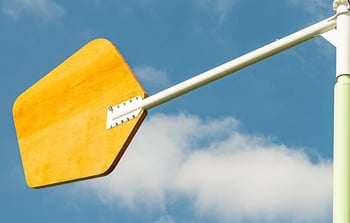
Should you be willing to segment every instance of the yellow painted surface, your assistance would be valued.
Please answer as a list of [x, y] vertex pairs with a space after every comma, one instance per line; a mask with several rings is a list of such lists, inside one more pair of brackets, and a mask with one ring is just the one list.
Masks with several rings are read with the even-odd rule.
[[142, 111], [138, 117], [128, 122], [108, 130], [106, 128], [107, 108], [121, 103], [136, 96], [146, 97], [146, 93], [119, 52], [112, 43], [104, 39], [97, 39], [90, 42], [28, 89], [17, 98], [13, 108], [13, 113], [23, 166], [28, 186], [36, 188], [75, 181], [105, 175], [112, 171], [121, 157], [133, 136], [146, 116], [146, 111]]

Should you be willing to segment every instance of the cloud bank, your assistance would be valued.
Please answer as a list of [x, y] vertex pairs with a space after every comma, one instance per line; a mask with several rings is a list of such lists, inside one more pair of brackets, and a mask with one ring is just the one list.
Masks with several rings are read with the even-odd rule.
[[144, 83], [150, 85], [150, 87], [154, 88], [157, 87], [165, 87], [169, 85], [170, 83], [170, 81], [167, 72], [166, 72], [163, 70], [159, 69], [149, 66], [136, 66], [133, 70], [135, 71], [134, 72], [143, 84]]
[[309, 13], [311, 18], [319, 19], [328, 17], [332, 15], [332, 14], [329, 13], [335, 13], [333, 10], [332, 5], [333, 1], [315, 0], [310, 0], [306, 1], [300, 0], [288, 0], [288, 2], [296, 6], [301, 8], [308, 13]]
[[236, 1], [230, 0], [193, 0], [193, 3], [198, 7], [202, 9], [207, 11], [211, 11], [215, 13], [218, 17], [221, 22], [222, 22], [227, 15], [228, 14], [232, 11], [234, 3], [236, 3]]
[[163, 215], [158, 222], [176, 222], [176, 217], [167, 215], [167, 209], [171, 203], [184, 201], [193, 212], [193, 219], [207, 217], [212, 218], [219, 222], [242, 222], [246, 220], [250, 222], [329, 222], [331, 218], [332, 192], [332, 165], [329, 161], [321, 160], [313, 163], [302, 150], [272, 143], [271, 139], [240, 133], [238, 121], [232, 118], [213, 119], [203, 120], [198, 117], [184, 114], [171, 115], [153, 114], [143, 125], [115, 171], [108, 177], [85, 182], [79, 185], [79, 191], [82, 187], [90, 192], [94, 192], [105, 204], [116, 204], [120, 207], [129, 209], [144, 208]]
[[43, 20], [47, 22], [50, 22], [57, 19], [61, 17], [65, 14], [65, 9], [53, 0], [5, 0], [2, 2], [1, 9], [2, 13], [16, 20], [24, 16], [28, 16], [38, 18]]

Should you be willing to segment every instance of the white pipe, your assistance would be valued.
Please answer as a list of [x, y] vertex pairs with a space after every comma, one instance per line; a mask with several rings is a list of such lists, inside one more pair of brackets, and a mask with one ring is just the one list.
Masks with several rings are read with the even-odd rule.
[[334, 135], [333, 168], [333, 223], [341, 223], [350, 222], [350, 142], [350, 17], [349, 4], [348, 0], [336, 0], [334, 3], [334, 7], [337, 11], [337, 42], [336, 65], [336, 70], [337, 82], [334, 91]]
[[349, 52], [350, 46], [350, 31], [349, 29], [350, 25], [349, 12], [347, 7], [348, 3], [347, 1], [339, 1], [339, 2], [336, 9], [338, 14], [336, 22], [337, 22], [337, 42], [338, 46], [342, 46], [337, 48], [336, 55], [336, 75], [337, 77], [344, 74], [350, 74], [350, 50]]
[[136, 103], [121, 112], [116, 112], [113, 116], [113, 120], [117, 119], [136, 110], [141, 108], [146, 110], [150, 109], [175, 98], [193, 90], [230, 74], [246, 67], [283, 51], [317, 36], [336, 27], [335, 15], [333, 16], [285, 37], [255, 50], [240, 57], [239, 57], [196, 76], [153, 95], [144, 99], [138, 103]]

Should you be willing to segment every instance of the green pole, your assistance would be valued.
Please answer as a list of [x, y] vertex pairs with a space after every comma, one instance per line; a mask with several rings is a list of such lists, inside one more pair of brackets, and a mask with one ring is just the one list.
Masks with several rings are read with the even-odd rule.
[[350, 11], [349, 13], [350, 6], [348, 0], [335, 0], [333, 4], [334, 7], [337, 11], [337, 35], [336, 70], [337, 82], [334, 91], [334, 145], [333, 192], [333, 223], [350, 223], [350, 161], [350, 82]]

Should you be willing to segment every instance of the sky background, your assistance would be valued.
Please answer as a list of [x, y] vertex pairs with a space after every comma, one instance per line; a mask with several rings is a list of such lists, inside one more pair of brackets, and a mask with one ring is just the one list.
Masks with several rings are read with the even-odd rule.
[[147, 118], [114, 172], [108, 177], [37, 190], [26, 187], [12, 116], [12, 105], [17, 96], [89, 41], [101, 37], [109, 39], [118, 47], [150, 95], [246, 53], [334, 14], [331, 0], [244, 1], [240, 0], [182, 0], [172, 1], [150, 0], [0, 0], [0, 140], [1, 144], [0, 167], [0, 222], [150, 222], [154, 223], [193, 222], [237, 222], [241, 223], [270, 222], [300, 223], [305, 222], [330, 223], [332, 216], [332, 184], [333, 88], [335, 81], [335, 48], [319, 37], [282, 53], [151, 110]]

